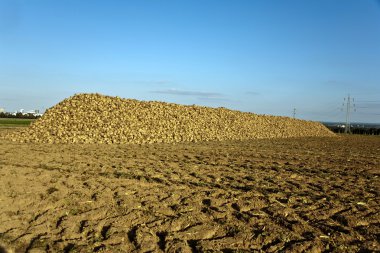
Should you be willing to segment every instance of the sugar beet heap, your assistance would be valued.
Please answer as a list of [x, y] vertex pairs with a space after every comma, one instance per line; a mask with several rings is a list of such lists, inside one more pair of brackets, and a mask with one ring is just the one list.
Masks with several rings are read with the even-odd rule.
[[26, 129], [12, 134], [10, 138], [15, 141], [46, 143], [133, 143], [137, 144], [150, 143], [165, 143], [231, 140], [243, 140], [259, 138], [278, 138], [316, 136], [334, 136], [334, 134], [321, 124], [317, 122], [307, 121], [277, 116], [259, 115], [221, 108], [213, 108], [198, 106], [187, 106], [169, 103], [152, 101], [148, 102], [94, 94], [78, 94], [64, 100], [48, 110], [43, 116]]

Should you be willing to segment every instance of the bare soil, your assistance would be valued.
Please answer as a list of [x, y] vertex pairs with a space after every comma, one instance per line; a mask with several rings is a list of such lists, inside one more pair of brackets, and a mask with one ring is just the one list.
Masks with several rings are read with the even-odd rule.
[[30, 252], [257, 252], [357, 252], [380, 251], [380, 137], [340, 136], [338, 137], [273, 139], [192, 143], [139, 145], [47, 144], [15, 143], [0, 138], [0, 243], [3, 251]]

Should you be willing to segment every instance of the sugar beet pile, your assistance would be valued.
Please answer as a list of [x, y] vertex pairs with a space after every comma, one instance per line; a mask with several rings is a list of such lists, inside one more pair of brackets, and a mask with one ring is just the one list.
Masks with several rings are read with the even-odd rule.
[[315, 136], [333, 136], [335, 135], [320, 123], [276, 116], [259, 115], [221, 108], [213, 108], [197, 106], [189, 106], [160, 102], [147, 102], [116, 97], [105, 96], [98, 94], [78, 94], [64, 100], [48, 110], [43, 116], [26, 129], [11, 135], [12, 140], [24, 142], [57, 143], [133, 143], [137, 144], [150, 143], [168, 143], [194, 141], [233, 140], [243, 140], [259, 138], [277, 138]]

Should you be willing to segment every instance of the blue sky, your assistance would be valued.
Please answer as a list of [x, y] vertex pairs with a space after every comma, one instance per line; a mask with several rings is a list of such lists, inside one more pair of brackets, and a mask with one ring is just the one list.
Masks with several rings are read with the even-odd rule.
[[123, 1], [69, 0], [61, 1], [39, 0], [0, 0], [0, 106], [8, 111], [19, 109], [45, 109], [76, 93], [93, 92], [143, 100], [157, 100], [185, 104], [195, 104], [216, 107], [223, 107], [262, 114], [291, 116], [294, 107], [298, 118], [321, 121], [343, 121], [345, 116], [341, 109], [344, 97], [348, 94], [355, 98], [357, 110], [352, 116], [352, 121], [371, 122], [380, 122], [380, 1], [370, 0], [279, 0], [245, 1], [201, 0], [187, 1], [153, 0]]

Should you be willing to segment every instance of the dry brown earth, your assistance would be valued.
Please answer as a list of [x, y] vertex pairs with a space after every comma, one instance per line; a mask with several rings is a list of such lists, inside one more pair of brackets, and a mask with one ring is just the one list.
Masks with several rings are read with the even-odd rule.
[[[0, 240], [3, 247], [21, 252], [252, 252], [363, 252], [380, 251], [380, 158], [380, 137], [347, 136], [343, 137], [268, 139], [255, 140], [142, 145], [92, 144], [58, 144], [15, 143], [0, 137]], [[5, 136], [4, 129], [0, 135]]]

